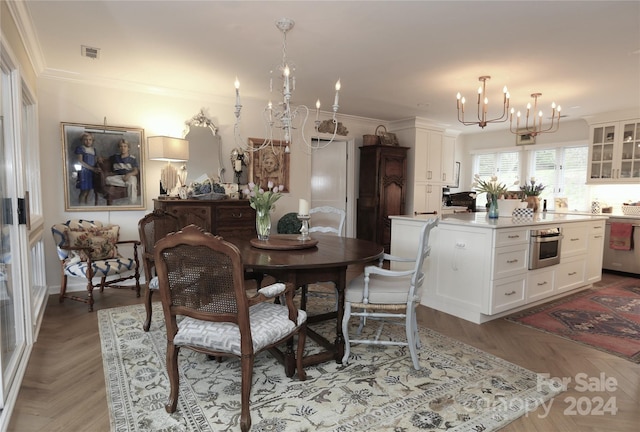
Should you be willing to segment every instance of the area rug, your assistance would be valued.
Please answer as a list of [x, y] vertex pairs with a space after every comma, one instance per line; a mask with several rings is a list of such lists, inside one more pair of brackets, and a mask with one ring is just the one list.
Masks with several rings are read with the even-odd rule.
[[[309, 378], [303, 382], [285, 376], [283, 367], [267, 352], [260, 354], [255, 363], [251, 401], [252, 431], [382, 431], [405, 432], [418, 430], [493, 431], [536, 409], [561, 391], [561, 385], [511, 363], [424, 328], [419, 330], [423, 346], [420, 355], [421, 371], [415, 371], [406, 347], [354, 345], [349, 365], [339, 365], [332, 361], [305, 369]], [[225, 359], [220, 363], [185, 348], [179, 353], [180, 391], [177, 411], [170, 415], [163, 409], [169, 395], [169, 385], [165, 367], [166, 337], [161, 306], [156, 303], [150, 332], [146, 333], [141, 329], [145, 313], [142, 304], [98, 311], [106, 387], [112, 432], [146, 431], [238, 431], [240, 408], [240, 364], [235, 359]], [[327, 335], [336, 333], [328, 324], [313, 325], [316, 330]], [[404, 328], [392, 326], [384, 331], [402, 337]], [[307, 352], [312, 353], [319, 348], [308, 337]], [[374, 324], [365, 326], [365, 331], [375, 331]]]
[[640, 280], [625, 280], [602, 288], [592, 289], [509, 316], [507, 320], [582, 343], [640, 364]]

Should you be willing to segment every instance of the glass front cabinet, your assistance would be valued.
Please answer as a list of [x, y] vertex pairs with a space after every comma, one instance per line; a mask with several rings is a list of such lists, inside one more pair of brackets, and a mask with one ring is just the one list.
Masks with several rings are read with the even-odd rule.
[[596, 124], [591, 127], [589, 154], [589, 165], [588, 184], [637, 182], [640, 180], [640, 119], [610, 123]]

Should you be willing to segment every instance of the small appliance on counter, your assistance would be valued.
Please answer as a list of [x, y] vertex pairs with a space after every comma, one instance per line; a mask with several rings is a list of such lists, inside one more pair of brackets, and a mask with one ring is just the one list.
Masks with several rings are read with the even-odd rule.
[[476, 199], [470, 195], [476, 193], [472, 191], [467, 192], [447, 193], [443, 194], [443, 201], [444, 207], [464, 207], [468, 209], [467, 211], [476, 212]]

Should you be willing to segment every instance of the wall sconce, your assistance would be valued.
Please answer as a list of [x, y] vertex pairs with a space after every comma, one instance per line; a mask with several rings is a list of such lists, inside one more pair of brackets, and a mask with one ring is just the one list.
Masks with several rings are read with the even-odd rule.
[[166, 161], [167, 165], [161, 170], [161, 195], [163, 190], [169, 192], [178, 185], [184, 186], [186, 178], [186, 170], [179, 175], [175, 167], [171, 165], [171, 162], [186, 162], [189, 158], [189, 143], [186, 139], [163, 136], [154, 136], [148, 138], [148, 150], [149, 160]]

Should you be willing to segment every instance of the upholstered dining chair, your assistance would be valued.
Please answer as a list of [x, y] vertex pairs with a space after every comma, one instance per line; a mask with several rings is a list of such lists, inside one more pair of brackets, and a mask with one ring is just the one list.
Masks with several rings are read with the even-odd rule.
[[[87, 303], [91, 313], [94, 303], [93, 290], [98, 287], [102, 293], [105, 287], [129, 289], [135, 289], [137, 297], [140, 297], [139, 264], [137, 246], [141, 243], [137, 240], [119, 240], [119, 225], [104, 225], [99, 221], [77, 219], [54, 225], [51, 229], [61, 267], [62, 275], [60, 293], [60, 303], [66, 298]], [[68, 277], [76, 277], [86, 280], [87, 298], [72, 295], [67, 293], [67, 283]], [[129, 245], [127, 257], [120, 254], [119, 245]], [[135, 282], [135, 286], [124, 285], [120, 283], [131, 279]], [[94, 282], [94, 278], [100, 278], [99, 282]]]
[[[344, 236], [344, 227], [346, 214], [344, 210], [329, 206], [320, 206], [309, 209], [310, 221], [309, 233], [325, 233], [334, 234], [340, 236]], [[306, 310], [306, 301], [307, 297], [329, 298], [333, 296], [335, 300], [334, 310], [337, 310], [338, 297], [337, 292], [334, 287], [334, 293], [328, 293], [317, 284], [302, 286], [302, 293], [301, 304], [302, 308]]]
[[146, 214], [138, 223], [138, 230], [140, 239], [142, 246], [142, 261], [147, 289], [145, 291], [145, 300], [146, 318], [143, 327], [144, 332], [149, 331], [152, 317], [152, 301], [153, 293], [158, 291], [159, 285], [155, 270], [154, 257], [154, 246], [157, 241], [172, 232], [176, 232], [180, 230], [181, 226], [178, 218], [174, 215], [161, 209], [155, 209], [152, 213]]
[[[166, 409], [170, 414], [177, 409], [179, 385], [178, 356], [180, 348], [184, 347], [215, 357], [223, 356], [239, 357], [241, 369], [241, 406], [240, 423], [242, 431], [249, 431], [251, 424], [249, 408], [254, 359], [257, 353], [298, 337], [297, 354], [292, 353], [292, 344], [287, 343], [287, 352], [285, 356], [285, 370], [290, 370], [292, 376], [294, 362], [300, 380], [306, 380], [306, 375], [302, 365], [306, 332], [306, 313], [294, 307], [293, 298], [295, 287], [291, 284], [276, 283], [259, 289], [255, 296], [248, 297], [245, 288], [242, 258], [236, 246], [193, 225], [189, 225], [179, 232], [168, 235], [156, 243], [154, 255], [167, 331], [167, 367], [170, 384], [170, 394]], [[285, 305], [273, 302], [274, 297], [285, 296]], [[183, 317], [178, 323], [177, 315]]]
[[[421, 229], [418, 247], [415, 258], [405, 258], [384, 254], [378, 266], [373, 265], [365, 267], [363, 274], [352, 280], [345, 291], [345, 303], [343, 320], [342, 324], [345, 341], [345, 352], [342, 361], [348, 363], [351, 344], [359, 343], [363, 344], [408, 346], [413, 364], [416, 371], [420, 369], [417, 351], [421, 345], [418, 331], [416, 315], [416, 308], [420, 301], [421, 288], [423, 284], [425, 276], [423, 269], [424, 262], [430, 251], [429, 238], [431, 230], [438, 225], [438, 218], [428, 220]], [[367, 318], [382, 320], [380, 326], [373, 339], [352, 339], [349, 335], [349, 321], [352, 316], [360, 317], [360, 324], [356, 333], [360, 335]], [[406, 341], [387, 340], [379, 340], [385, 321], [404, 324], [406, 336]], [[409, 270], [390, 270], [382, 268], [384, 261], [395, 262], [407, 266], [413, 264]]]

